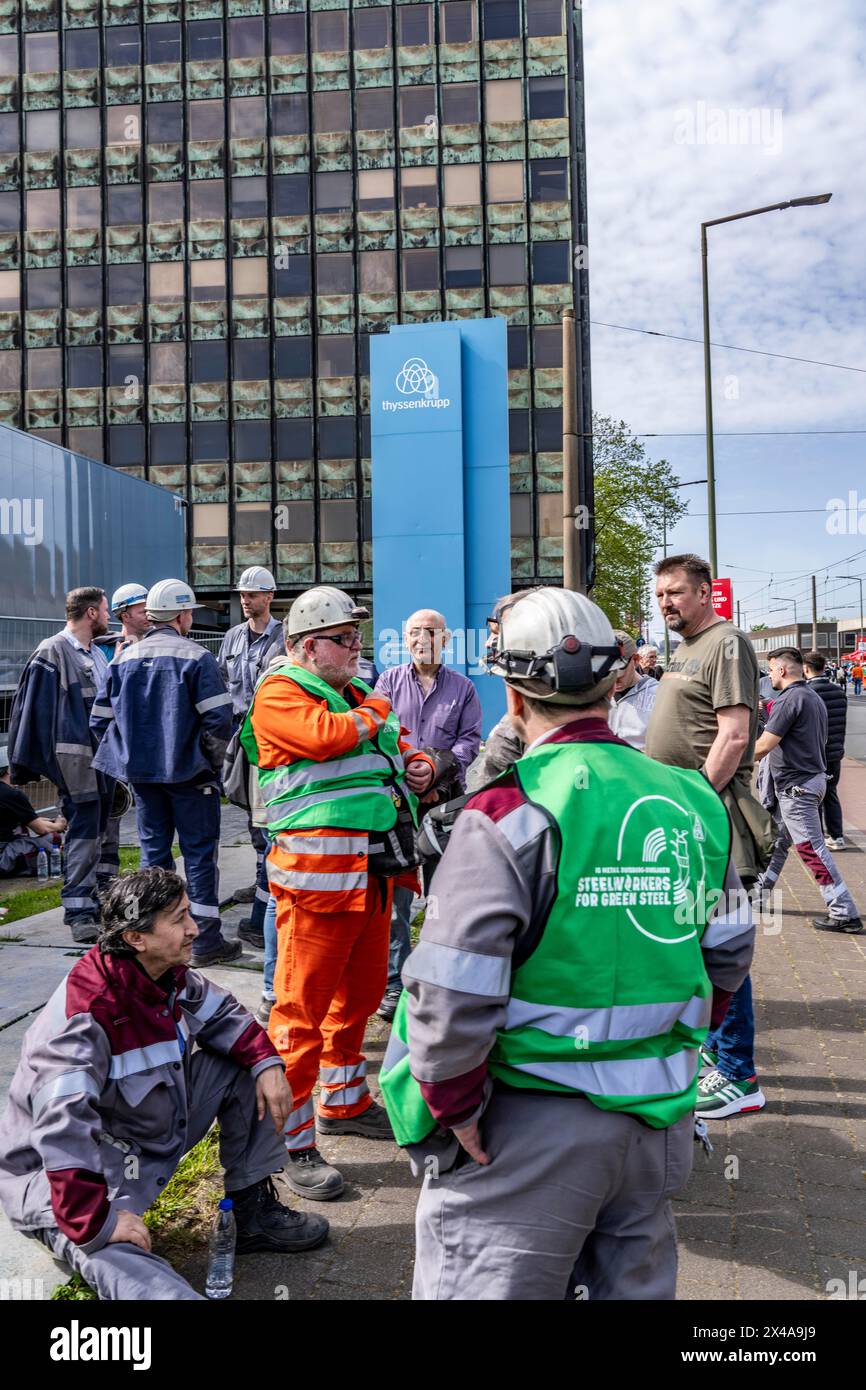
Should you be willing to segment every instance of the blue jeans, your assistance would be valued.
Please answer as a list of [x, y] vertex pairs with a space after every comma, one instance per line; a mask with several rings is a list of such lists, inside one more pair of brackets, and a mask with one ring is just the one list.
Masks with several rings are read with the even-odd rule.
[[263, 988], [263, 996], [272, 1003], [276, 998], [273, 987], [275, 969], [277, 954], [276, 899], [270, 894], [264, 916], [263, 927], [265, 944], [264, 949]]
[[402, 991], [401, 971], [411, 951], [410, 926], [410, 914], [414, 893], [410, 889], [394, 887], [389, 950], [387, 993], [398, 993]]
[[751, 979], [749, 975], [731, 998], [726, 1015], [720, 1027], [708, 1035], [705, 1047], [717, 1054], [717, 1069], [729, 1080], [738, 1082], [752, 1078], [756, 1071], [754, 1059], [754, 1035], [755, 1031]]
[[221, 930], [218, 887], [218, 860], [220, 829], [220, 799], [218, 786], [189, 783], [163, 784], [133, 784], [136, 803], [137, 825], [141, 849], [141, 868], [156, 866], [174, 870], [172, 845], [176, 829], [184, 862], [184, 871], [190, 903], [190, 912], [200, 929], [196, 944], [198, 954], [223, 947], [225, 943]]

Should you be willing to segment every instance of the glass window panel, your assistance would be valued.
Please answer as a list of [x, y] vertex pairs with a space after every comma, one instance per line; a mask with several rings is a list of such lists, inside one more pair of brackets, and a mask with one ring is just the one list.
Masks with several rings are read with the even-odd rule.
[[526, 0], [527, 20], [527, 33], [530, 37], [541, 36], [559, 35], [563, 33], [562, 0]]
[[523, 115], [522, 84], [520, 80], [512, 79], [485, 82], [485, 119], [490, 122], [520, 120]]
[[0, 309], [7, 310], [18, 309], [20, 304], [20, 271], [0, 271]]
[[431, 249], [416, 249], [402, 252], [403, 276], [403, 287], [406, 291], [437, 289], [439, 285], [439, 252]]
[[[166, 464], [187, 463], [186, 426], [179, 423], [161, 423], [150, 425], [149, 430], [150, 454], [151, 463]], [[153, 375], [151, 370], [151, 380]]]
[[507, 364], [509, 369], [519, 369], [528, 367], [528, 331], [525, 327], [509, 326], [507, 330]]
[[102, 219], [101, 204], [101, 189], [96, 186], [66, 189], [66, 213], [67, 225], [72, 228], [101, 226]]
[[140, 425], [128, 425], [126, 426], [110, 426], [109, 431], [109, 459], [114, 466], [126, 466], [144, 463], [145, 443], [144, 427]]
[[449, 2], [440, 4], [440, 22], [443, 41], [450, 44], [474, 41], [477, 37], [476, 18], [476, 7], [472, 0], [449, 0]]
[[[194, 503], [192, 506], [193, 536], [196, 541], [228, 543], [228, 505], [221, 503]], [[207, 428], [207, 426], [198, 425], [193, 427], [194, 431]], [[222, 453], [219, 457], [226, 456]]]
[[[371, 457], [371, 440], [370, 415], [362, 415], [360, 418], [360, 441], [361, 457], [366, 459]], [[368, 535], [372, 534], [372, 528], [368, 527]], [[365, 371], [369, 372], [369, 360]], [[365, 339], [369, 340], [369, 335], [363, 335]]]
[[480, 183], [480, 166], [475, 164], [444, 166], [444, 201], [446, 206], [463, 205], [480, 205], [481, 200]]
[[11, 389], [18, 390], [20, 386], [21, 355], [19, 351], [1, 351], [0, 356], [0, 389], [7, 390]]
[[490, 283], [494, 285], [521, 285], [526, 283], [525, 247], [520, 244], [507, 244], [489, 247], [489, 265]]
[[436, 112], [436, 104], [435, 89], [431, 86], [413, 86], [400, 88], [400, 121], [401, 127], [407, 127], [424, 124], [427, 120], [435, 118]]
[[108, 185], [106, 191], [107, 199], [106, 220], [109, 226], [139, 223], [142, 221], [142, 185]]
[[533, 331], [533, 344], [534, 366], [539, 367], [561, 367], [563, 362], [563, 354], [562, 331], [558, 326], [536, 327]]
[[523, 164], [517, 161], [489, 162], [486, 168], [487, 202], [511, 202], [522, 201], [524, 194]]
[[274, 373], [277, 378], [307, 378], [312, 376], [312, 341], [310, 337], [279, 337], [275, 343], [275, 362]]
[[360, 280], [360, 288], [362, 292], [373, 293], [394, 293], [397, 287], [396, 274], [396, 254], [391, 251], [361, 251], [359, 258]]
[[139, 25], [107, 26], [104, 30], [105, 60], [106, 66], [134, 66], [141, 62], [141, 46]]
[[28, 230], [43, 230], [59, 228], [60, 222], [60, 199], [58, 190], [32, 190], [25, 193], [25, 222]]
[[445, 284], [447, 288], [456, 288], [477, 287], [483, 283], [483, 249], [479, 246], [449, 247], [445, 249]]
[[149, 375], [152, 383], [176, 383], [186, 381], [186, 348], [184, 343], [166, 343], [164, 344], [151, 344], [149, 350]]
[[229, 46], [229, 56], [233, 58], [244, 58], [261, 56], [265, 53], [264, 22], [261, 17], [230, 18], [228, 24]]
[[390, 210], [395, 206], [394, 183], [394, 169], [366, 170], [358, 172], [358, 209], [365, 211]]
[[323, 335], [318, 338], [318, 372], [320, 376], [349, 376], [354, 374], [354, 337], [347, 335]]
[[277, 441], [277, 458], [289, 461], [311, 459], [313, 455], [312, 420], [308, 418], [280, 420], [276, 421]]
[[224, 180], [193, 180], [188, 183], [189, 215], [192, 220], [221, 219], [225, 217], [225, 204], [226, 192]]
[[531, 78], [528, 83], [529, 115], [531, 119], [551, 119], [563, 117], [566, 113], [565, 76], [551, 76], [549, 77]]
[[168, 222], [184, 219], [184, 185], [179, 183], [152, 183], [148, 185], [148, 219], [152, 222]]
[[536, 283], [547, 283], [564, 284], [569, 282], [569, 242], [538, 242], [532, 245], [533, 278]]
[[374, 7], [366, 9], [355, 9], [353, 14], [354, 32], [354, 48], [359, 49], [381, 49], [391, 44], [391, 14], [390, 9]]
[[358, 130], [381, 130], [393, 128], [394, 115], [393, 92], [388, 88], [372, 88], [358, 90], [355, 97], [356, 109], [356, 122]]
[[[31, 391], [42, 386], [58, 386], [63, 378], [63, 364], [60, 347], [39, 347], [26, 355], [26, 383]], [[15, 374], [14, 386], [18, 386], [18, 375]], [[14, 356], [10, 353], [3, 353], [3, 357]], [[18, 358], [18, 353], [13, 354]]]
[[28, 33], [24, 35], [24, 43], [25, 71], [32, 72], [60, 71], [59, 32], [48, 33]]
[[[245, 421], [234, 424], [235, 455], [237, 459], [245, 461], [269, 460], [271, 455], [270, 434], [270, 421]], [[262, 509], [266, 514], [270, 510], [266, 507]], [[261, 504], [254, 504], [258, 511]], [[236, 539], [243, 539], [240, 535]]]
[[101, 460], [103, 456], [103, 433], [101, 428], [96, 427], [70, 428], [68, 432], [68, 446], [71, 450], [90, 458]]
[[510, 529], [512, 537], [532, 538], [532, 497], [527, 494], [511, 494], [510, 499]]
[[150, 24], [145, 26], [145, 61], [150, 64], [176, 63], [181, 61], [181, 27], [178, 22], [159, 24]]
[[32, 151], [53, 150], [60, 148], [60, 111], [32, 111], [25, 113], [25, 148]]
[[197, 383], [224, 381], [228, 379], [228, 354], [225, 340], [195, 341], [191, 344], [191, 359], [190, 380]]
[[[442, 116], [443, 124], [464, 124], [477, 123], [479, 119], [479, 83], [444, 83], [441, 88]], [[488, 83], [488, 91], [491, 85], [500, 85]]]
[[[144, 264], [118, 264], [108, 266], [108, 304], [143, 305], [144, 299]], [[98, 275], [100, 269], [87, 267], [87, 270], [93, 269]]]
[[509, 450], [513, 453], [528, 453], [530, 448], [529, 437], [529, 412], [525, 410], [517, 410], [508, 412], [509, 432]]
[[329, 172], [316, 175], [316, 208], [318, 212], [329, 213], [349, 210], [352, 206], [352, 174], [347, 172]]
[[[287, 540], [291, 538], [293, 542], [313, 542], [315, 535], [314, 503], [307, 501], [293, 501], [288, 504], [289, 509], [287, 531], [279, 538]], [[283, 457], [290, 458], [290, 454]]]
[[403, 208], [429, 208], [438, 206], [437, 167], [422, 166], [415, 168], [405, 168], [401, 170], [401, 203]]
[[108, 385], [114, 386], [141, 385], [144, 379], [144, 347], [137, 345], [119, 345], [108, 347]]
[[232, 270], [233, 292], [234, 296], [249, 296], [266, 295], [268, 291], [268, 262], [263, 256], [254, 258], [235, 258], [232, 262]]
[[93, 387], [102, 385], [102, 349], [97, 347], [72, 347], [67, 349], [67, 384], [72, 387]]
[[84, 148], [93, 149], [101, 146], [100, 110], [95, 108], [69, 110], [65, 113], [66, 129], [66, 148]]
[[350, 293], [354, 290], [353, 260], [352, 253], [318, 254], [316, 267], [317, 281], [317, 291], [323, 294]]
[[432, 6], [428, 4], [401, 5], [398, 9], [398, 22], [399, 44], [403, 46], [418, 46], [432, 43]]
[[141, 108], [138, 104], [125, 106], [110, 106], [105, 109], [105, 121], [106, 143], [138, 143], [141, 139]]
[[146, 108], [147, 120], [147, 138], [150, 143], [169, 143], [178, 142], [183, 139], [183, 103], [179, 102], [149, 103]]
[[230, 135], [234, 138], [263, 138], [267, 132], [267, 119], [265, 98], [256, 96], [230, 98]]
[[567, 199], [568, 189], [567, 159], [530, 160], [530, 197], [533, 202], [542, 201], [559, 201]]
[[193, 460], [198, 461], [213, 461], [226, 460], [228, 456], [228, 427], [226, 422], [196, 422], [192, 427]]
[[221, 20], [211, 19], [212, 20], [187, 21], [187, 61], [220, 60], [223, 56], [223, 28]]
[[19, 51], [17, 35], [2, 35], [0, 39], [0, 75], [17, 75], [19, 68]]
[[303, 13], [271, 15], [269, 19], [269, 48], [272, 53], [280, 55], [301, 54], [306, 52], [306, 19]]
[[[266, 503], [238, 503], [235, 507], [235, 541], [239, 544], [250, 544], [270, 541], [272, 522], [270, 506]], [[245, 422], [243, 426], [237, 426], [236, 431], [245, 430], [249, 426], [256, 425], [261, 422]], [[263, 455], [256, 453], [253, 458], [269, 457], [268, 453]], [[242, 460], [249, 456], [238, 452], [237, 457]]]
[[233, 374], [235, 378], [243, 380], [267, 380], [270, 375], [270, 343], [264, 339], [240, 339], [233, 342]]
[[562, 450], [562, 409], [545, 409], [534, 411], [535, 445], [537, 450], [543, 452], [558, 451]]
[[271, 100], [273, 135], [286, 135], [306, 133], [309, 127], [309, 116], [307, 93], [294, 93], [274, 95]]
[[191, 299], [195, 301], [213, 301], [226, 299], [226, 262], [222, 259], [213, 259], [189, 262], [190, 272]]
[[483, 0], [484, 36], [485, 41], [520, 37], [520, 11], [519, 0]]
[[188, 102], [188, 138], [192, 140], [219, 139], [224, 138], [224, 105], [222, 101], [210, 100]]
[[61, 295], [60, 270], [56, 269], [27, 270], [27, 302], [28, 308], [59, 308]]
[[17, 113], [5, 113], [0, 116], [0, 151], [7, 153], [19, 153], [20, 147], [19, 118]]
[[357, 514], [356, 505], [353, 500], [332, 501], [320, 502], [320, 516], [321, 536], [322, 542], [342, 542], [355, 540], [357, 535]]
[[149, 296], [151, 300], [170, 302], [181, 301], [184, 297], [184, 266], [179, 263], [152, 263], [148, 265]]
[[19, 230], [21, 220], [19, 192], [6, 191], [0, 193], [0, 231]]
[[319, 419], [319, 456], [326, 459], [353, 458], [356, 453], [356, 444], [355, 421], [353, 417], [325, 418]]
[[315, 131], [325, 133], [343, 131], [349, 131], [351, 127], [349, 105], [350, 95], [348, 91], [315, 92], [313, 99], [313, 122]]
[[309, 295], [311, 291], [311, 258], [307, 255], [297, 255], [293, 253], [288, 257], [289, 264], [285, 268], [275, 268], [275, 294], [279, 296], [294, 297]]
[[[98, 266], [68, 267], [66, 275], [67, 301], [70, 307], [79, 308], [100, 306], [102, 301], [102, 268]], [[110, 297], [108, 303], [118, 302], [135, 303], [135, 298], [123, 301], [114, 301]], [[138, 302], [143, 302], [143, 283]], [[134, 267], [141, 273], [142, 267]], [[121, 267], [110, 267], [109, 270], [117, 269]], [[127, 270], [133, 267], [122, 267]]]
[[231, 216], [238, 218], [266, 216], [268, 208], [267, 195], [267, 179], [264, 175], [247, 177], [233, 178], [231, 182]]
[[314, 52], [339, 52], [346, 51], [348, 47], [348, 10], [337, 10], [335, 11], [315, 11], [312, 16], [312, 47]]
[[310, 211], [310, 178], [305, 174], [275, 176], [272, 181], [273, 203], [273, 214], [279, 216], [289, 216], [304, 215]]

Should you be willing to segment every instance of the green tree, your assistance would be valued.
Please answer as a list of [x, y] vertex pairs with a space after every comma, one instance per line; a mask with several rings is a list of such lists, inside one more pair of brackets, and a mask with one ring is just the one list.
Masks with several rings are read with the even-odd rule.
[[687, 504], [675, 486], [677, 479], [668, 461], [648, 459], [644, 445], [630, 434], [625, 422], [594, 414], [593, 431], [596, 554], [596, 580], [591, 596], [604, 610], [614, 625], [637, 634], [641, 614], [646, 617], [651, 600], [650, 567], [655, 550], [662, 546], [665, 526], [668, 536], [678, 520], [687, 512]]
[[759, 631], [763, 631], [768, 629], [768, 625], [765, 623], [750, 623], [749, 626], [751, 631], [755, 632]]

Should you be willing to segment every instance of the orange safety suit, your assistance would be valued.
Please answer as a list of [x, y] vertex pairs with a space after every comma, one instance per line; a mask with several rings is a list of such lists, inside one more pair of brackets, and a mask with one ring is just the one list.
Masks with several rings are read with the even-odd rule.
[[[274, 981], [275, 1002], [270, 1012], [269, 1035], [283, 1058], [294, 1104], [286, 1126], [286, 1145], [294, 1151], [315, 1146], [316, 1138], [312, 1092], [318, 1076], [320, 1082], [319, 1111], [324, 1116], [339, 1118], [360, 1114], [372, 1104], [362, 1047], [367, 1020], [377, 1007], [385, 990], [394, 880], [370, 877], [363, 892], [321, 893], [312, 888], [287, 888], [272, 878], [269, 886], [275, 898], [278, 950]], [[324, 702], [291, 681], [272, 675], [259, 685], [251, 715], [261, 768], [281, 767], [303, 758], [324, 762], [354, 748], [365, 738], [374, 736], [391, 709], [387, 698], [367, 696], [349, 685], [341, 694], [354, 707], [350, 713], [332, 713]], [[293, 853], [283, 846], [294, 838], [282, 834], [269, 851], [268, 866], [297, 873], [304, 871], [303, 840], [340, 841], [325, 865], [320, 852], [309, 858], [309, 871], [344, 873], [366, 866], [366, 858], [346, 842], [358, 839], [358, 830], [323, 827], [298, 833]], [[434, 764], [401, 738], [400, 747], [407, 763], [418, 758]]]

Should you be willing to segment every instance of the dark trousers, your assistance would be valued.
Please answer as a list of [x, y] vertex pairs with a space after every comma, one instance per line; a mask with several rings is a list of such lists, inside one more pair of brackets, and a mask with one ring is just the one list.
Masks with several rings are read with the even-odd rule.
[[61, 894], [65, 926], [99, 920], [98, 893], [118, 871], [117, 856], [103, 846], [108, 825], [111, 797], [107, 793], [98, 799], [85, 802], [75, 802], [65, 796], [61, 801], [61, 811], [68, 823], [65, 839], [64, 879]]
[[839, 839], [843, 837], [843, 820], [841, 807], [838, 795], [838, 786], [841, 774], [841, 759], [826, 762], [828, 779], [824, 799], [821, 806], [821, 817], [826, 836], [833, 839]]
[[153, 866], [174, 869], [172, 845], [176, 831], [183, 857], [191, 914], [200, 928], [196, 948], [200, 952], [216, 949], [223, 944], [218, 893], [218, 858], [220, 827], [220, 791], [216, 785], [174, 784], [134, 784], [138, 829], [141, 846], [141, 868]]

